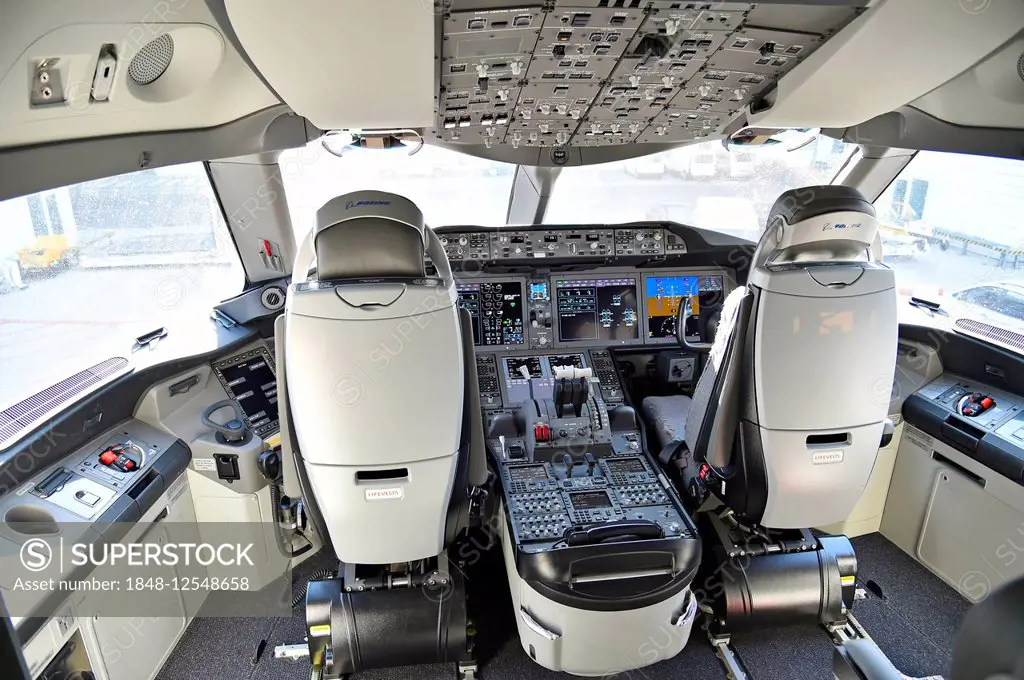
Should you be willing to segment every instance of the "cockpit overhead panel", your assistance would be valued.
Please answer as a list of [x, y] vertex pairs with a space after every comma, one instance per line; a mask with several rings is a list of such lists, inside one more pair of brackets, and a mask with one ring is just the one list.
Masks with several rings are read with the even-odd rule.
[[473, 9], [459, 3], [444, 3], [439, 95], [434, 135], [447, 143], [520, 147], [607, 146], [629, 142], [674, 143], [693, 141], [720, 131], [743, 109], [773, 89], [777, 81], [864, 10], [867, 0], [846, 0], [824, 6], [804, 3], [681, 2], [673, 0], [570, 0], [536, 5], [497, 1], [473, 2], [487, 8]]

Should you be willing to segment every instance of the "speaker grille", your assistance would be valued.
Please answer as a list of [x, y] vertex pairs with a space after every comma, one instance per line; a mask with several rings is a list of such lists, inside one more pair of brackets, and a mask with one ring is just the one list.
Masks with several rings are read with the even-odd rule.
[[155, 81], [166, 71], [172, 60], [174, 52], [174, 40], [169, 34], [162, 34], [142, 47], [131, 60], [128, 69], [129, 78], [138, 85], [147, 85]]
[[1024, 81], [1024, 53], [1022, 53], [1018, 59], [1017, 64], [1017, 68], [1019, 77]]

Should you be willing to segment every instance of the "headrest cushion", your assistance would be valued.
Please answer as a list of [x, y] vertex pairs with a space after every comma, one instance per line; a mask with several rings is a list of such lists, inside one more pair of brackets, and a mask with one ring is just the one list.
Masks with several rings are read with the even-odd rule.
[[373, 191], [359, 191], [337, 197], [323, 205], [317, 213], [317, 223], [314, 235], [314, 245], [317, 261], [317, 277], [321, 280], [348, 278], [396, 277], [421, 277], [425, 276], [424, 259], [425, 227], [422, 214], [411, 201], [395, 194]]
[[769, 212], [768, 226], [773, 225], [779, 216], [788, 224], [794, 224], [814, 217], [837, 212], [859, 212], [874, 217], [875, 209], [856, 188], [840, 185], [817, 185], [789, 190], [780, 195]]

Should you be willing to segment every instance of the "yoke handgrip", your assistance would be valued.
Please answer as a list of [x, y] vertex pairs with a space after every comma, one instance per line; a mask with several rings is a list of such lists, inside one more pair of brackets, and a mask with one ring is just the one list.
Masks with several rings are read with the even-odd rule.
[[565, 539], [568, 546], [592, 545], [614, 539], [639, 540], [655, 539], [664, 538], [664, 533], [662, 527], [654, 522], [646, 520], [622, 520], [615, 522], [597, 524], [572, 530], [566, 535]]
[[676, 318], [676, 336], [681, 345], [692, 350], [705, 351], [710, 351], [713, 346], [712, 342], [690, 342], [686, 337], [686, 321], [693, 316], [691, 304], [691, 296], [682, 296]]
[[[248, 433], [245, 424], [245, 415], [237, 401], [232, 399], [217, 401], [205, 409], [201, 416], [202, 423], [212, 429], [228, 443], [240, 443], [246, 441]], [[211, 415], [223, 408], [231, 408], [234, 414], [233, 418], [225, 423], [218, 423], [212, 420]]]

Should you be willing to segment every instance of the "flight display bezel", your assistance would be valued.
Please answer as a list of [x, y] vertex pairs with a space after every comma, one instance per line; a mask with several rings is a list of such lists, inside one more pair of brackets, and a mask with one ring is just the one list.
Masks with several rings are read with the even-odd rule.
[[[733, 274], [729, 269], [705, 268], [676, 268], [657, 271], [647, 271], [642, 274], [640, 294], [644, 339], [646, 345], [679, 344], [675, 335], [663, 337], [648, 337], [650, 332], [650, 317], [648, 313], [647, 296], [647, 286], [650, 279], [681, 277], [692, 277], [713, 276], [721, 278], [722, 288], [716, 307], [721, 305], [725, 298], [735, 286]], [[691, 336], [691, 340], [699, 340]]]
[[517, 344], [474, 344], [476, 351], [486, 351], [486, 352], [529, 349], [531, 344], [530, 332], [527, 315], [529, 289], [526, 277], [492, 276], [460, 277], [456, 276], [456, 288], [458, 293], [460, 287], [470, 285], [499, 284], [514, 283], [519, 284], [521, 292], [520, 305], [520, 318], [523, 329], [523, 343]]
[[[640, 276], [634, 273], [624, 273], [598, 271], [585, 275], [551, 275], [551, 299], [555, 347], [563, 348], [605, 346], [609, 347], [643, 345], [646, 331], [643, 326], [644, 320], [641, 307], [640, 288]], [[600, 338], [576, 340], [567, 340], [562, 337], [561, 316], [558, 304], [559, 282], [592, 281], [618, 281], [616, 280], [629, 281], [633, 287], [637, 302], [637, 335], [636, 339], [614, 340], [605, 340]]]
[[273, 404], [278, 410], [277, 416], [260, 425], [254, 426], [252, 415], [245, 407], [244, 400], [239, 401], [235, 390], [230, 384], [223, 372], [225, 370], [259, 357], [263, 359], [277, 382], [276, 364], [270, 351], [264, 344], [258, 347], [211, 363], [214, 374], [229, 397], [236, 401], [241, 409], [247, 426], [259, 437], [266, 437], [279, 431], [280, 411], [279, 391], [274, 395], [278, 400]]

